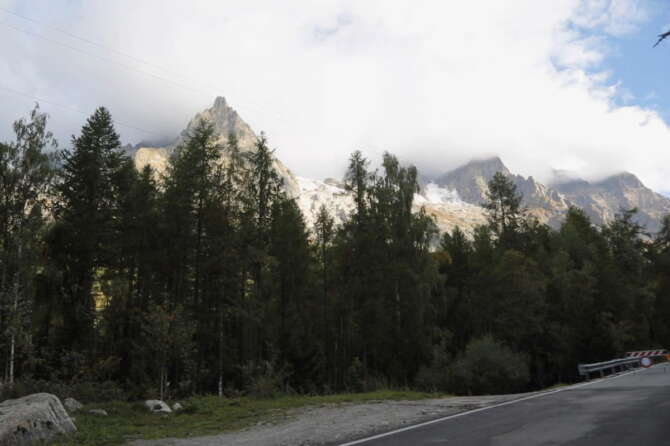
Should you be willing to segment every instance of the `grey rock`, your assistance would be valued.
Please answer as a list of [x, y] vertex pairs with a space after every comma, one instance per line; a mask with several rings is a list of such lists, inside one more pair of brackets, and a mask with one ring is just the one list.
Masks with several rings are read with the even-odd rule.
[[39, 393], [17, 399], [9, 400], [0, 403], [0, 446], [26, 446], [51, 441], [58, 435], [71, 433], [77, 430], [75, 425], [58, 398], [54, 395], [46, 393]]
[[145, 405], [149, 411], [153, 413], [164, 414], [168, 414], [173, 412], [168, 405], [164, 401], [158, 400], [146, 400]]
[[475, 160], [435, 178], [435, 182], [442, 187], [455, 191], [462, 200], [473, 205], [480, 205], [487, 201], [488, 183], [496, 172], [500, 172], [512, 180], [523, 197], [522, 204], [527, 210], [529, 215], [554, 228], [560, 227], [568, 210], [572, 206], [583, 209], [594, 225], [605, 225], [613, 221], [616, 215], [623, 209], [637, 208], [638, 212], [633, 218], [635, 222], [644, 226], [652, 234], [657, 232], [661, 227], [663, 216], [670, 213], [670, 199], [646, 187], [635, 175], [626, 172], [611, 176], [601, 181], [589, 182], [581, 179], [567, 178], [559, 173], [557, 181], [549, 185], [542, 184], [533, 178], [514, 174], [505, 166], [499, 157], [489, 159]]
[[108, 416], [108, 414], [106, 410], [102, 409], [92, 409], [87, 412], [90, 414], [100, 416]]
[[635, 222], [644, 226], [651, 233], [657, 233], [661, 228], [663, 216], [670, 214], [670, 199], [646, 187], [635, 175], [628, 173], [621, 173], [593, 183], [578, 179], [569, 181], [554, 185], [554, 187], [576, 206], [583, 209], [595, 224], [606, 224], [612, 221], [617, 213], [624, 209], [637, 208], [638, 212], [633, 218]]
[[176, 412], [179, 411], [183, 410], [185, 408], [178, 402], [177, 402], [172, 406], [172, 410]]
[[[195, 115], [173, 143], [163, 147], [138, 147], [134, 149], [134, 159], [136, 167], [140, 170], [146, 165], [150, 165], [157, 173], [164, 172], [167, 166], [170, 154], [174, 152], [177, 147], [186, 140], [196, 126], [202, 121], [211, 122], [218, 137], [216, 141], [224, 149], [231, 134], [236, 136], [241, 153], [252, 153], [256, 151], [256, 145], [259, 139], [252, 129], [227, 102], [224, 97], [217, 97], [211, 107]], [[285, 192], [292, 198], [299, 196], [300, 190], [296, 177], [281, 161], [275, 158], [272, 165], [283, 180]], [[221, 159], [224, 164], [229, 158], [227, 151], [221, 150]]]
[[63, 404], [69, 413], [73, 413], [83, 408], [83, 404], [82, 404], [74, 398], [69, 397], [64, 399]]

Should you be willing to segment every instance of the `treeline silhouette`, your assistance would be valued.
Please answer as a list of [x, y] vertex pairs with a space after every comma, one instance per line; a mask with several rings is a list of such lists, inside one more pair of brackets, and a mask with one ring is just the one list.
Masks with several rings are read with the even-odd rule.
[[354, 199], [354, 212], [338, 227], [325, 207], [320, 210], [314, 228], [307, 228], [296, 202], [285, 194], [265, 138], [261, 136], [253, 152], [241, 152], [233, 134], [221, 146], [211, 124], [200, 122], [173, 153], [164, 172], [137, 168], [122, 148], [109, 111], [99, 107], [65, 149], [58, 151], [45, 116], [36, 106], [28, 118], [15, 122], [15, 140], [0, 144], [0, 349], [2, 396], [45, 390], [78, 396], [84, 400], [154, 396], [165, 398], [203, 393], [272, 395], [278, 392], [322, 393], [403, 387], [471, 394], [527, 390], [576, 379], [576, 364], [614, 358], [629, 349], [667, 346], [670, 342], [670, 218], [664, 219], [662, 232], [650, 238], [633, 220], [634, 210], [624, 210], [607, 226], [595, 227], [580, 209], [570, 209], [557, 232], [526, 214], [512, 182], [500, 173], [489, 184], [487, 208], [490, 221], [467, 236], [460, 228], [440, 237], [431, 215], [412, 211], [414, 195], [419, 189], [416, 168], [401, 165], [393, 155], [384, 154], [380, 169], [372, 171], [360, 151], [352, 153], [344, 180]]

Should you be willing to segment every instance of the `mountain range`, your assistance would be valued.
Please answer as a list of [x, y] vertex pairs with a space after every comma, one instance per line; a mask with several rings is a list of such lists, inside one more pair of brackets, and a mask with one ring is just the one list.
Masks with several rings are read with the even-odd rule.
[[[501, 172], [512, 180], [523, 197], [522, 203], [530, 215], [555, 228], [559, 226], [567, 210], [572, 206], [582, 208], [596, 225], [606, 224], [614, 219], [615, 215], [625, 209], [637, 208], [636, 221], [645, 226], [648, 232], [655, 233], [660, 229], [662, 217], [670, 213], [670, 199], [646, 187], [634, 174], [626, 172], [614, 175], [597, 182], [575, 179], [544, 185], [533, 178], [512, 173], [498, 156], [493, 158], [473, 160], [462, 166], [437, 176], [423, 179], [420, 192], [415, 195], [414, 206], [416, 210], [424, 207], [428, 213], [434, 216], [441, 231], [451, 231], [457, 225], [468, 234], [478, 225], [485, 223], [487, 214], [481, 205], [485, 201], [489, 182], [496, 172]], [[242, 151], [253, 151], [258, 137], [252, 129], [226, 101], [223, 97], [218, 97], [211, 107], [196, 115], [173, 142], [155, 146], [141, 144], [129, 150], [132, 154], [138, 169], [150, 164], [158, 173], [164, 171], [170, 155], [200, 119], [211, 121], [219, 137], [218, 142], [225, 143], [232, 132], [236, 135]], [[284, 181], [287, 194], [296, 199], [305, 217], [307, 224], [311, 226], [321, 205], [325, 205], [338, 222], [343, 221], [353, 208], [353, 200], [341, 181], [335, 179], [315, 180], [296, 176], [277, 158], [273, 165]]]

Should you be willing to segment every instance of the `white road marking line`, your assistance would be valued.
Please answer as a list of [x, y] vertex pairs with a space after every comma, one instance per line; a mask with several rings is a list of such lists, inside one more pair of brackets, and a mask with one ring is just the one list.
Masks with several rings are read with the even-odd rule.
[[549, 391], [537, 393], [529, 396], [516, 399], [493, 405], [454, 414], [440, 418], [402, 428], [349, 442], [340, 444], [339, 446], [352, 446], [404, 432], [456, 418], [500, 407], [545, 396], [572, 389], [583, 387], [601, 382], [618, 378], [650, 369], [639, 368], [632, 371], [614, 376], [611, 376], [595, 380], [564, 387]]

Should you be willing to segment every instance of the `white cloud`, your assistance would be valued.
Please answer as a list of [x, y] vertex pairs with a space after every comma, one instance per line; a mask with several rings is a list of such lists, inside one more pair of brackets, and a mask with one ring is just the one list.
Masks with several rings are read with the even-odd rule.
[[[636, 173], [653, 188], [669, 190], [663, 167], [670, 163], [670, 130], [656, 113], [633, 105], [617, 106], [613, 99], [628, 96], [625, 86], [614, 82], [602, 64], [610, 50], [606, 36], [632, 33], [647, 15], [638, 0], [579, 0], [431, 1], [351, 0], [333, 1], [162, 1], [82, 1], [74, 7], [64, 1], [44, 12], [44, 3], [17, 2], [6, 7], [149, 61], [149, 66], [11, 16], [10, 23], [82, 49], [99, 57], [87, 56], [0, 25], [0, 50], [8, 63], [0, 69], [0, 84], [90, 112], [96, 105], [107, 104], [119, 121], [162, 134], [178, 132], [193, 113], [211, 104], [216, 93], [224, 96], [256, 130], [265, 130], [282, 161], [302, 176], [340, 176], [349, 153], [358, 147], [374, 157], [386, 149], [430, 172], [440, 172], [478, 156], [499, 154], [513, 170], [547, 180], [553, 169], [573, 170], [589, 179], [625, 169]], [[46, 105], [61, 135], [76, 132], [84, 117]], [[8, 122], [30, 106], [17, 98], [0, 112], [1, 122]], [[127, 140], [135, 141], [152, 136], [119, 126]], [[126, 65], [175, 81], [180, 86], [128, 69]], [[108, 58], [125, 65], [110, 64]]]

